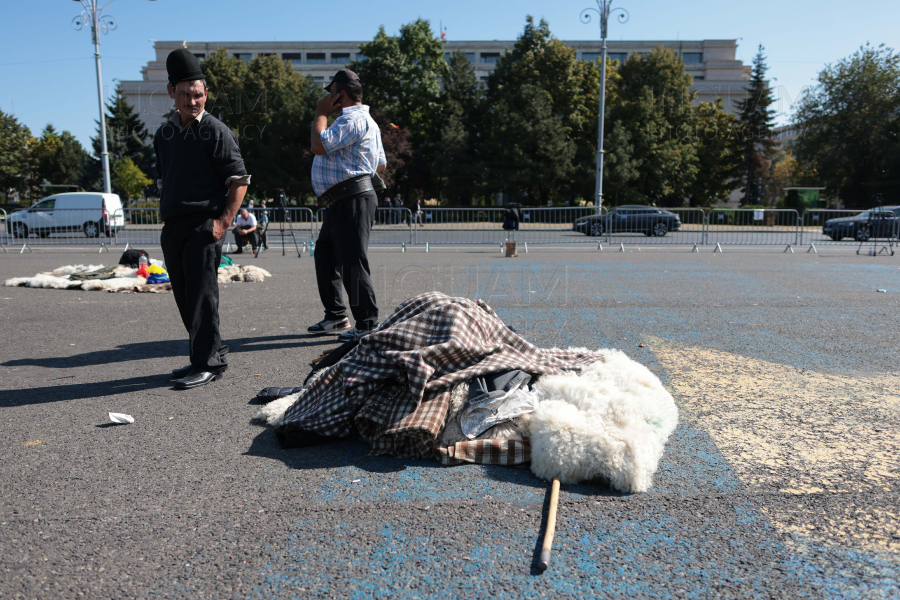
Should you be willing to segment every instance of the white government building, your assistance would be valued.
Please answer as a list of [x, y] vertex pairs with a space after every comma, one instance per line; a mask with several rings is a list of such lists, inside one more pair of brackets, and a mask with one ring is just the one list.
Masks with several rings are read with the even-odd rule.
[[[214, 42], [158, 41], [154, 45], [156, 57], [142, 68], [142, 79], [119, 82], [124, 93], [150, 132], [154, 131], [173, 104], [166, 91], [167, 76], [165, 62], [169, 53], [178, 48], [186, 48], [202, 60], [221, 47], [240, 59], [249, 60], [260, 55], [276, 55], [291, 63], [295, 70], [325, 84], [330, 81], [333, 74], [351, 61], [361, 59], [360, 42]], [[623, 60], [633, 53], [646, 54], [659, 45], [673, 49], [684, 61], [686, 71], [694, 77], [693, 89], [697, 91], [699, 101], [711, 101], [721, 97], [728, 112], [737, 112], [736, 101], [747, 98], [746, 87], [750, 78], [751, 67], [736, 59], [737, 40], [703, 40], [699, 41], [607, 41], [609, 55], [612, 60]], [[514, 45], [515, 41], [447, 41], [444, 47], [447, 56], [454, 51], [464, 52], [474, 65], [476, 77], [485, 82], [502, 53]], [[565, 41], [566, 45], [575, 49], [578, 58], [593, 60], [600, 56], [601, 41]]]

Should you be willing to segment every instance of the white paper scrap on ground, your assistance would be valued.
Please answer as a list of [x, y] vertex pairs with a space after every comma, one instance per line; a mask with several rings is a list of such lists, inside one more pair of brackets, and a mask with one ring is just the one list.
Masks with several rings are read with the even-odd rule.
[[134, 419], [131, 415], [119, 413], [114, 413], [110, 412], [109, 415], [110, 420], [114, 423], [123, 424], [127, 424], [134, 423]]

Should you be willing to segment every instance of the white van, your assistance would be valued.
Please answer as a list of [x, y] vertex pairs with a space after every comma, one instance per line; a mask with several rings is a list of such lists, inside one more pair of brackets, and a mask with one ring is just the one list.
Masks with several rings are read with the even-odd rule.
[[52, 234], [80, 231], [86, 236], [92, 238], [99, 237], [102, 233], [108, 236], [116, 229], [124, 227], [125, 218], [120, 199], [117, 194], [93, 192], [75, 192], [57, 194], [43, 199], [26, 210], [16, 211], [7, 217], [7, 231], [15, 237], [24, 238], [33, 233], [41, 237], [46, 237]]

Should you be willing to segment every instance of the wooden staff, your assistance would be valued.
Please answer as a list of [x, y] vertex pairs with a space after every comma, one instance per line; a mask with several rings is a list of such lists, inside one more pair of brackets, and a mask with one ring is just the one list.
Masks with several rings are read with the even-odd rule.
[[542, 549], [540, 557], [539, 567], [540, 571], [546, 570], [549, 565], [551, 550], [555, 532], [556, 524], [558, 502], [559, 498], [560, 482], [558, 478], [554, 478], [552, 483], [551, 494], [546, 530]]

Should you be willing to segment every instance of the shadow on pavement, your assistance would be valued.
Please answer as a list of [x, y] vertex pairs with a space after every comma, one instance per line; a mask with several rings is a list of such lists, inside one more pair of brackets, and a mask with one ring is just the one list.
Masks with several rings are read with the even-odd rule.
[[[476, 465], [472, 464], [452, 466], [446, 466], [431, 458], [415, 459], [390, 456], [368, 456], [369, 442], [359, 438], [337, 438], [319, 445], [302, 448], [282, 449], [272, 429], [264, 428], [254, 439], [250, 447], [243, 455], [279, 460], [289, 468], [301, 470], [331, 469], [352, 466], [371, 473], [387, 473], [400, 472], [409, 467], [421, 467], [439, 469], [456, 469], [479, 468], [485, 479], [501, 483], [521, 485], [534, 488], [549, 488], [549, 483], [533, 475], [527, 466]], [[568, 494], [591, 497], [628, 496], [610, 488], [604, 480], [563, 486], [562, 490]]]
[[[20, 367], [25, 366], [36, 366], [55, 369], [63, 369], [84, 366], [97, 366], [130, 361], [187, 356], [188, 345], [186, 339], [124, 344], [112, 349], [99, 350], [65, 357], [39, 357], [10, 360], [0, 364], [4, 366]], [[264, 351], [288, 348], [298, 348], [334, 344], [334, 338], [317, 337], [306, 334], [238, 338], [225, 340], [232, 353]]]

